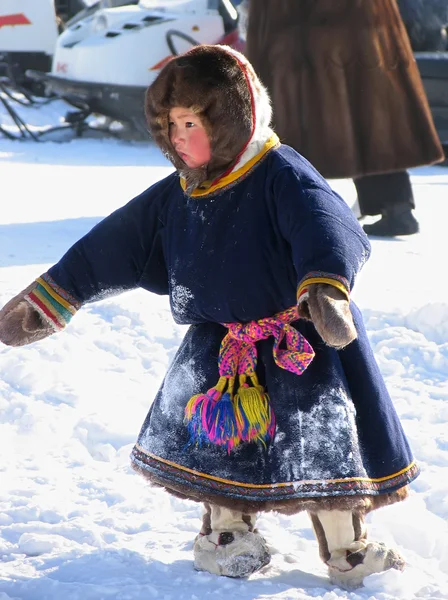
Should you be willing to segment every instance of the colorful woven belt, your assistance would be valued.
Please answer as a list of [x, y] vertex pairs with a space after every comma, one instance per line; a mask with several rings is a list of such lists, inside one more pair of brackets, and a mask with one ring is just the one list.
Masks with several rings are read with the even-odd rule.
[[229, 329], [221, 344], [218, 362], [220, 378], [216, 385], [203, 394], [194, 395], [187, 404], [185, 411], [185, 421], [190, 434], [190, 444], [212, 443], [225, 447], [229, 452], [242, 442], [260, 442], [264, 444], [275, 435], [275, 417], [268, 395], [259, 383], [256, 373], [257, 357], [256, 342], [273, 336], [275, 340], [273, 348], [274, 361], [280, 367], [301, 376], [314, 357], [314, 351], [306, 339], [290, 324], [298, 319], [297, 307], [295, 306], [273, 316], [244, 324], [236, 323], [222, 323]]

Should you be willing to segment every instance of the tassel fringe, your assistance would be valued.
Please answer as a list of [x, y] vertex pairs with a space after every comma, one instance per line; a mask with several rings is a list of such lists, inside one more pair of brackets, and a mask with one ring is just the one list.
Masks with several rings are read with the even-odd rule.
[[[244, 324], [238, 323], [222, 324], [229, 329], [221, 343], [218, 361], [218, 368], [220, 376], [218, 383], [204, 394], [195, 395], [188, 402], [185, 411], [185, 422], [190, 435], [189, 445], [215, 444], [226, 448], [228, 453], [242, 442], [257, 442], [266, 446], [267, 441], [274, 438], [276, 423], [269, 397], [259, 382], [256, 375], [257, 355], [256, 342], [274, 336], [273, 356], [275, 363], [280, 367], [298, 375], [302, 374], [314, 357], [314, 351], [306, 339], [290, 324], [298, 318], [297, 306], [295, 306], [273, 316]], [[235, 383], [238, 376], [237, 390], [234, 394]], [[284, 341], [287, 349], [281, 346]]]
[[237, 394], [233, 395], [234, 378], [221, 377], [217, 385], [204, 394], [195, 395], [188, 402], [185, 411], [185, 420], [190, 436], [190, 444], [201, 446], [206, 442], [225, 447], [229, 453], [242, 442], [261, 442], [264, 446], [268, 440], [273, 438], [275, 430], [275, 417], [269, 402], [269, 398], [264, 389], [258, 382], [256, 375], [249, 377], [252, 386], [246, 382], [246, 375], [241, 375], [239, 379], [239, 388]]

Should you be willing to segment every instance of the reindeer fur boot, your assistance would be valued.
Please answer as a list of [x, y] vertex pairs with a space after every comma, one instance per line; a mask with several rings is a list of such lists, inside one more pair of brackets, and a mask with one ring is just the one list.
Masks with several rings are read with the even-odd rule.
[[254, 515], [247, 515], [218, 506], [206, 504], [203, 519], [203, 525], [200, 533], [197, 537], [194, 544], [194, 566], [196, 570], [207, 571], [213, 574], [231, 577], [245, 577], [257, 571], [270, 562], [270, 555], [265, 541], [259, 533], [253, 528]]
[[321, 557], [327, 565], [331, 582], [339, 587], [348, 590], [362, 587], [364, 578], [374, 573], [382, 572], [392, 568], [403, 570], [405, 565], [405, 561], [396, 550], [388, 548], [381, 542], [368, 542], [366, 529], [362, 515], [348, 511], [326, 510], [310, 515], [318, 542]]

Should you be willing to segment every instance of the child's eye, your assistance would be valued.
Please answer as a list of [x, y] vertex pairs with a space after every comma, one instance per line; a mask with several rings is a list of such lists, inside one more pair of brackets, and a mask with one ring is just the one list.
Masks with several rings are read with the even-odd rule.
[[190, 128], [194, 126], [194, 123], [192, 122], [186, 122], [185, 125], [187, 128]]

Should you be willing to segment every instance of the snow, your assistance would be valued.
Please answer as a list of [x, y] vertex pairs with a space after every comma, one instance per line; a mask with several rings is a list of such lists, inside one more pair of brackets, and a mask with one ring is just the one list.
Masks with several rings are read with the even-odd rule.
[[[167, 299], [141, 290], [107, 298], [82, 309], [63, 332], [24, 348], [0, 348], [0, 600], [194, 600], [225, 597], [285, 600], [337, 600], [448, 599], [448, 304], [445, 277], [448, 173], [447, 167], [425, 167], [411, 171], [422, 233], [408, 238], [372, 240], [373, 252], [358, 280], [353, 296], [363, 311], [371, 342], [423, 474], [412, 485], [411, 499], [368, 515], [370, 536], [398, 548], [409, 564], [403, 573], [392, 571], [368, 577], [362, 589], [347, 593], [329, 583], [307, 515], [261, 514], [257, 525], [272, 551], [272, 563], [247, 580], [220, 578], [192, 569], [192, 543], [200, 527], [201, 507], [152, 488], [129, 468], [129, 455], [152, 400], [187, 328], [173, 323]], [[94, 137], [64, 143], [0, 140], [1, 209], [0, 214], [0, 307], [58, 259], [66, 249], [100, 219], [173, 170], [151, 142], [127, 142]], [[356, 192], [351, 181], [335, 181], [331, 184], [353, 206]], [[27, 112], [42, 122], [56, 108], [52, 105]]]

